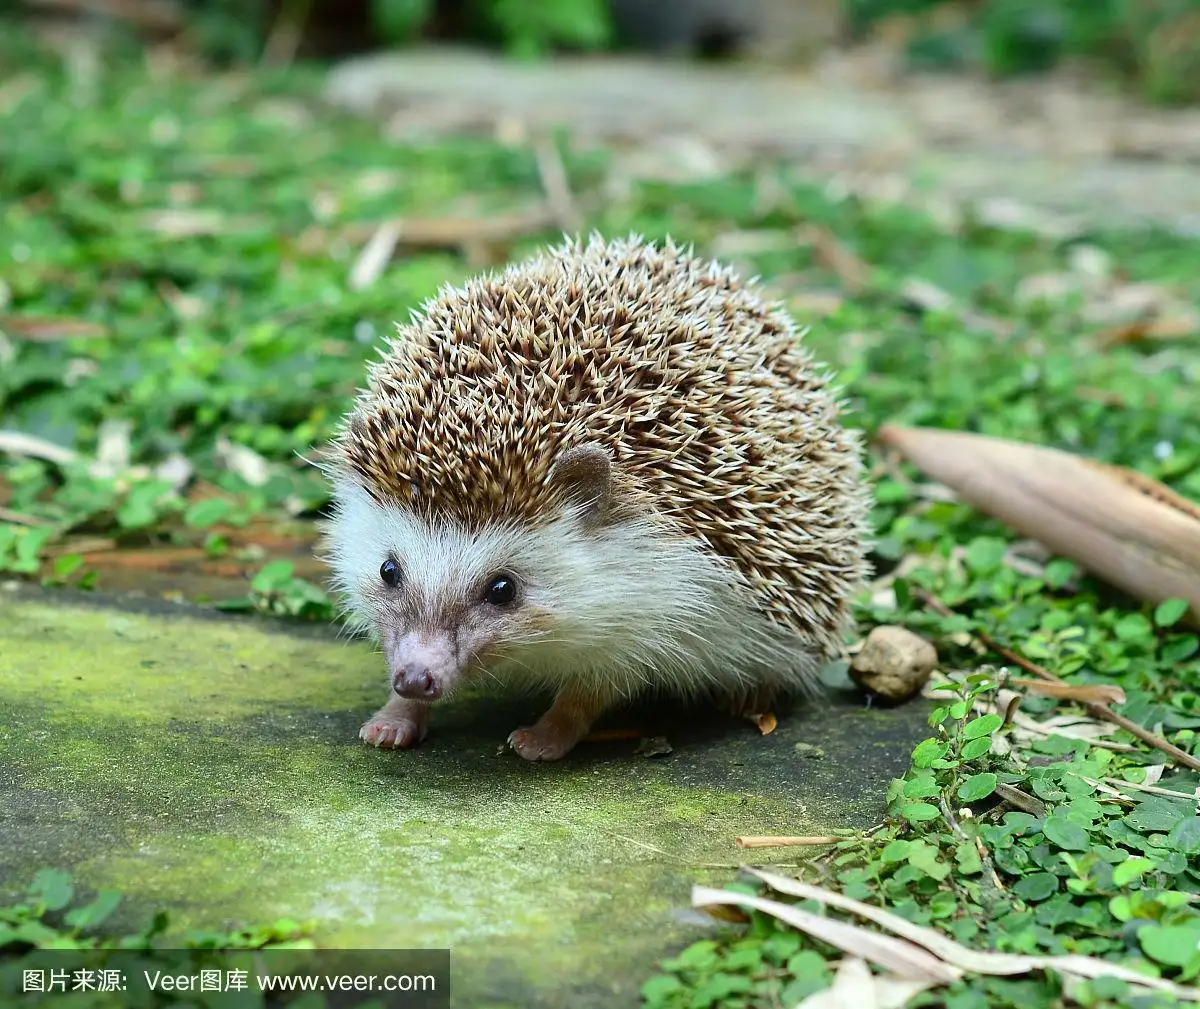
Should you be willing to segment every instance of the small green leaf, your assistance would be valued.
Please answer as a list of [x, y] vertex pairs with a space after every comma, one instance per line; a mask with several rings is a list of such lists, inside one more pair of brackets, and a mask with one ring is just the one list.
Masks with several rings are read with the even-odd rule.
[[226, 500], [219, 498], [207, 498], [193, 503], [184, 514], [184, 523], [191, 528], [202, 529], [217, 524], [232, 510], [232, 505]]
[[40, 559], [43, 548], [47, 545], [53, 533], [53, 529], [49, 527], [39, 527], [28, 529], [20, 530], [16, 542], [16, 560], [11, 566], [15, 572], [26, 574], [32, 574], [37, 572], [40, 566]]
[[899, 809], [900, 815], [912, 823], [926, 822], [938, 818], [941, 814], [937, 807], [928, 803], [918, 802], [904, 805]]
[[967, 548], [965, 557], [966, 565], [975, 574], [989, 574], [997, 570], [1003, 564], [1007, 549], [1007, 543], [1002, 539], [990, 537], [980, 537], [971, 541]]
[[1174, 598], [1165, 600], [1158, 605], [1154, 612], [1154, 622], [1157, 627], [1164, 628], [1173, 626], [1181, 620], [1188, 610], [1189, 605], [1186, 600]]
[[995, 790], [997, 783], [997, 774], [989, 772], [969, 776], [959, 787], [956, 795], [964, 802], [975, 802], [988, 796]]
[[928, 798], [938, 795], [941, 789], [932, 775], [927, 774], [904, 782], [903, 793], [908, 798]]
[[753, 983], [749, 977], [718, 971], [705, 979], [697, 988], [693, 997], [693, 1004], [704, 1006], [714, 1006], [728, 1004], [734, 996], [746, 993], [753, 987]]
[[969, 761], [977, 759], [990, 751], [992, 743], [992, 739], [991, 735], [986, 735], [974, 739], [968, 740], [963, 746], [960, 752], [961, 759], [964, 761]]
[[955, 853], [955, 859], [959, 867], [959, 871], [964, 875], [971, 875], [982, 871], [982, 863], [976, 846], [968, 841], [957, 845]]
[[53, 567], [54, 578], [59, 581], [64, 580], [74, 573], [84, 564], [85, 560], [81, 554], [66, 554], [55, 559]]
[[1200, 817], [1193, 816], [1180, 819], [1171, 829], [1166, 838], [1166, 846], [1172, 850], [1188, 856], [1200, 855]]
[[[830, 980], [830, 972], [823, 957], [814, 950], [801, 950], [789, 959], [785, 967], [786, 973], [794, 979], [781, 991], [779, 1001], [786, 1006], [797, 1006], [803, 999], [829, 986]], [[671, 1009], [694, 1005], [694, 1002], [675, 1002]]]
[[1134, 642], [1144, 640], [1152, 636], [1153, 630], [1151, 623], [1141, 613], [1130, 613], [1121, 618], [1114, 627], [1114, 633], [1119, 640], [1126, 642]]
[[116, 512], [116, 519], [121, 527], [127, 529], [139, 529], [154, 524], [166, 506], [164, 500], [172, 491], [171, 484], [157, 480], [135, 485], [128, 491], [123, 502]]
[[1200, 652], [1200, 636], [1188, 634], [1170, 638], [1162, 646], [1161, 653], [1163, 662], [1170, 664], [1175, 664], [1185, 660]]
[[1189, 804], [1171, 800], [1163, 797], [1151, 796], [1141, 802], [1124, 817], [1124, 821], [1136, 830], [1144, 832], [1171, 832], [1182, 820], [1194, 818], [1195, 814], [1194, 807]]
[[1024, 900], [1030, 902], [1038, 902], [1046, 899], [1058, 891], [1058, 878], [1051, 873], [1041, 872], [1025, 876], [1018, 880], [1012, 887], [1014, 894]]
[[710, 970], [717, 962], [717, 943], [712, 940], [700, 940], [682, 950], [679, 955], [663, 964], [665, 969], [675, 971], [688, 969], [700, 971]]
[[120, 892], [112, 890], [100, 890], [93, 901], [85, 906], [74, 909], [65, 916], [65, 923], [72, 928], [81, 931], [92, 929], [104, 922], [115, 910], [120, 903], [122, 898]]
[[787, 972], [795, 976], [809, 976], [821, 978], [828, 976], [829, 969], [823, 957], [813, 950], [801, 950], [789, 959], [786, 965]]
[[989, 735], [1002, 726], [1003, 720], [999, 714], [990, 713], [970, 721], [963, 727], [962, 735], [965, 740], [969, 740]]
[[268, 563], [255, 575], [251, 583], [252, 589], [259, 593], [268, 593], [278, 591], [287, 586], [293, 578], [294, 566], [290, 561], [279, 560]]
[[1089, 848], [1088, 833], [1084, 828], [1060, 813], [1056, 812], [1047, 817], [1042, 826], [1043, 833], [1047, 839], [1060, 848], [1069, 851], [1085, 851]]
[[32, 902], [50, 911], [60, 910], [70, 902], [73, 894], [73, 886], [71, 874], [61, 869], [47, 868], [36, 872], [30, 891], [30, 898]]
[[641, 987], [641, 994], [644, 1001], [648, 1006], [665, 1005], [674, 1005], [673, 997], [684, 987], [682, 981], [674, 975], [657, 975], [647, 980]]
[[911, 842], [903, 839], [896, 839], [889, 843], [880, 854], [881, 860], [886, 863], [905, 861], [909, 855], [911, 847]]
[[1002, 822], [1015, 834], [1022, 835], [1029, 831], [1037, 823], [1037, 818], [1026, 812], [1017, 810], [1006, 813]]
[[1200, 926], [1165, 926], [1153, 924], [1143, 926], [1137, 930], [1137, 935], [1143, 951], [1150, 958], [1160, 963], [1172, 966], [1184, 966], [1200, 951]]
[[36, 920], [26, 920], [18, 924], [9, 937], [13, 941], [19, 943], [28, 943], [34, 945], [43, 945], [58, 941], [63, 938], [60, 933]]
[[950, 917], [955, 914], [959, 906], [958, 902], [952, 894], [942, 891], [931, 895], [930, 900], [930, 914], [935, 919], [941, 919]]
[[948, 749], [948, 744], [934, 739], [925, 739], [912, 751], [912, 762], [914, 767], [921, 768], [927, 768], [936, 760], [944, 756]]
[[1045, 580], [1047, 585], [1056, 590], [1064, 587], [1076, 573], [1075, 565], [1071, 562], [1060, 557], [1049, 562], [1045, 568]]
[[1122, 887], [1127, 885], [1155, 867], [1155, 863], [1150, 859], [1141, 856], [1129, 858], [1113, 867], [1112, 874], [1113, 886]]
[[952, 870], [950, 866], [937, 858], [938, 850], [931, 845], [923, 842], [915, 842], [912, 846], [907, 861], [914, 868], [940, 882], [948, 876]]

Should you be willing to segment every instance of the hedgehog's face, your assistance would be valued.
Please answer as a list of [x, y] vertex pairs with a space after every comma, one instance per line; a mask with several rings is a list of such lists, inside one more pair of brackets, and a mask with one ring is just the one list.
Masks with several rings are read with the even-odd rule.
[[402, 543], [379, 565], [379, 587], [366, 594], [394, 692], [406, 698], [431, 701], [449, 694], [466, 676], [489, 668], [509, 655], [516, 647], [539, 636], [545, 616], [529, 598], [528, 586], [512, 565], [502, 565], [503, 552], [491, 536], [457, 538], [443, 530], [438, 534], [413, 522], [408, 535], [392, 541]]
[[589, 556], [590, 531], [605, 500], [609, 474], [607, 457], [591, 445], [563, 453], [550, 478], [567, 484], [561, 512], [530, 528], [504, 522], [471, 531], [449, 520], [431, 522], [398, 505], [380, 505], [355, 479], [335, 478], [336, 515], [328, 530], [327, 550], [339, 585], [359, 626], [373, 634], [384, 652], [392, 687], [403, 697], [432, 701], [447, 695], [467, 676], [507, 665], [530, 672], [552, 658], [546, 644], [572, 635], [559, 633], [579, 617], [572, 605], [590, 594], [579, 586], [579, 576], [595, 565]]
[[357, 618], [373, 632], [383, 651], [392, 688], [403, 697], [431, 701], [449, 694], [464, 678], [489, 668], [544, 632], [548, 616], [536, 602], [536, 573], [531, 571], [511, 528], [468, 533], [448, 523], [431, 524], [400, 508], [344, 503], [334, 532], [346, 551], [338, 560], [339, 575]]

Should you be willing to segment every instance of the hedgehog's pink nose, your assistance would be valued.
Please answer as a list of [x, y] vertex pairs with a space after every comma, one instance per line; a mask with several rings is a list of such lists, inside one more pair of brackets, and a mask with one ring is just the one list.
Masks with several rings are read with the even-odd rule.
[[436, 687], [433, 675], [428, 669], [420, 670], [402, 669], [396, 673], [393, 682], [393, 687], [398, 694], [404, 697], [414, 699], [435, 699], [439, 692]]
[[392, 685], [396, 693], [403, 697], [416, 700], [434, 700], [439, 698], [458, 671], [453, 644], [446, 635], [423, 635], [411, 633], [403, 636], [389, 650], [389, 665], [393, 675]]

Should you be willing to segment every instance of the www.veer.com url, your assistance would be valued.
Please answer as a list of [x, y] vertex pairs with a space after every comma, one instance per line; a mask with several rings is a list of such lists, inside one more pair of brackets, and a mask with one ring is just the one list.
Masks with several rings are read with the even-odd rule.
[[[384, 992], [389, 993], [422, 992], [437, 992], [437, 978], [433, 974], [340, 975], [292, 974], [288, 975], [256, 974], [253, 977], [260, 992]], [[231, 984], [227, 978], [222, 986], [219, 978], [220, 972], [213, 971], [216, 976], [206, 985], [207, 977], [168, 975], [158, 972], [145, 972], [145, 978], [150, 989], [216, 991], [245, 990], [250, 986], [244, 976]]]
[[432, 975], [403, 975], [371, 975], [292, 975], [288, 976], [264, 975], [257, 976], [260, 991], [341, 991], [432, 992], [437, 990], [436, 977]]

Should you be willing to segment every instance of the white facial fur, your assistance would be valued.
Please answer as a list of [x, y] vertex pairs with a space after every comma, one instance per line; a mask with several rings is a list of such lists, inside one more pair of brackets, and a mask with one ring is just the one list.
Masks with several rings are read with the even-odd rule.
[[[456, 679], [480, 666], [505, 683], [557, 687], [581, 677], [626, 697], [645, 687], [665, 687], [681, 693], [767, 682], [803, 687], [811, 678], [815, 658], [794, 635], [769, 622], [745, 601], [749, 595], [733, 571], [699, 544], [673, 534], [663, 523], [649, 520], [588, 528], [578, 510], [568, 510], [533, 529], [499, 525], [474, 535], [450, 522], [429, 524], [403, 508], [379, 506], [351, 477], [334, 478], [335, 515], [326, 528], [326, 554], [355, 629], [368, 633], [385, 646], [404, 635], [447, 632], [458, 652]], [[514, 574], [520, 587], [518, 604], [507, 611], [478, 606], [478, 587], [497, 571]], [[380, 566], [390, 555], [403, 569], [405, 599], [382, 583]], [[442, 696], [456, 684], [447, 681]]]

